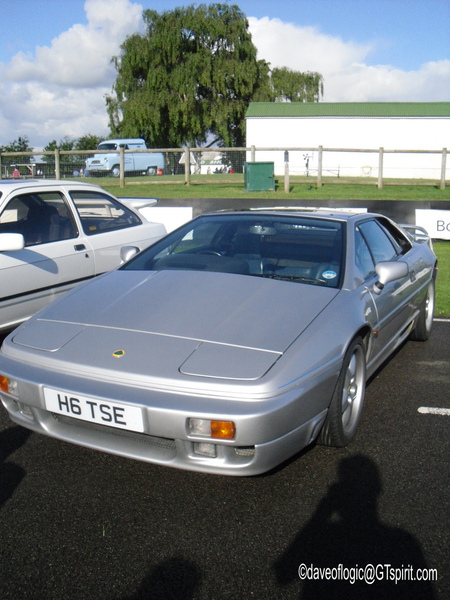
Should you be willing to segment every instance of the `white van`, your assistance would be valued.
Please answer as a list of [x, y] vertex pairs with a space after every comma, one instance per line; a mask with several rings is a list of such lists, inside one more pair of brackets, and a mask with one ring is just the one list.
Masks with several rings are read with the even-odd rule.
[[[147, 149], [145, 140], [141, 139], [112, 139], [102, 141], [96, 150], [108, 151], [108, 153], [96, 154], [86, 160], [86, 175], [106, 174], [110, 174], [114, 177], [120, 176], [119, 155], [119, 150], [122, 146], [126, 151], [141, 150]], [[124, 152], [124, 167], [125, 173], [139, 173], [151, 175], [162, 174], [164, 170], [164, 157], [162, 153], [158, 152]]]

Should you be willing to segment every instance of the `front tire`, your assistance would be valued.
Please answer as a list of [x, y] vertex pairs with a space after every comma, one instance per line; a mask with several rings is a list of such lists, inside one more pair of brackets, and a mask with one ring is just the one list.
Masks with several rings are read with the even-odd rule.
[[415, 341], [426, 341], [430, 338], [433, 323], [435, 299], [435, 282], [433, 278], [428, 285], [427, 292], [421, 306], [419, 316], [415, 327], [411, 335], [411, 339]]
[[355, 437], [361, 414], [364, 400], [366, 380], [365, 346], [361, 337], [356, 337], [346, 351], [342, 367], [324, 425], [317, 441], [325, 446], [343, 447], [349, 444]]
[[120, 169], [119, 165], [115, 165], [111, 170], [111, 175], [116, 178], [120, 176]]

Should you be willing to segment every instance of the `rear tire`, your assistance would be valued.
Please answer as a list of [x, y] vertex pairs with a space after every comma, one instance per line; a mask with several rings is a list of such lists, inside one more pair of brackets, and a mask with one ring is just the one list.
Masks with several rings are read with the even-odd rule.
[[365, 392], [366, 378], [365, 347], [361, 337], [356, 337], [350, 345], [346, 352], [342, 367], [325, 422], [318, 439], [318, 443], [329, 446], [343, 447], [349, 444], [355, 437], [362, 410]]
[[435, 282], [433, 277], [428, 286], [427, 292], [421, 306], [419, 316], [415, 328], [411, 334], [411, 339], [415, 341], [425, 341], [430, 338], [433, 322], [435, 299]]
[[155, 176], [157, 173], [157, 168], [154, 166], [149, 166], [147, 169], [147, 175], [150, 176]]

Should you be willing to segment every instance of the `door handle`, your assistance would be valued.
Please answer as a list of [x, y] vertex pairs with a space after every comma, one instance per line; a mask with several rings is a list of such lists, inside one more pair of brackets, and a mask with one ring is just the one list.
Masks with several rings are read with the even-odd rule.
[[74, 246], [75, 251], [82, 251], [86, 250], [86, 246], [83, 244], [79, 244]]

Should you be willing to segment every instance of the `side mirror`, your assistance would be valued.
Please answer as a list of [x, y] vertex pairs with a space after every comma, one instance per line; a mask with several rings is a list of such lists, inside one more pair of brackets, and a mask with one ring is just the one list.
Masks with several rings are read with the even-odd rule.
[[23, 250], [25, 246], [25, 243], [23, 235], [18, 233], [0, 233], [0, 252], [7, 252]]
[[381, 262], [376, 265], [375, 270], [378, 278], [373, 287], [373, 291], [377, 294], [379, 294], [387, 283], [407, 276], [409, 272], [408, 264], [406, 262], [398, 261], [387, 261], [385, 262]]
[[120, 255], [122, 262], [126, 262], [135, 256], [140, 250], [138, 247], [134, 246], [123, 246], [120, 251]]

